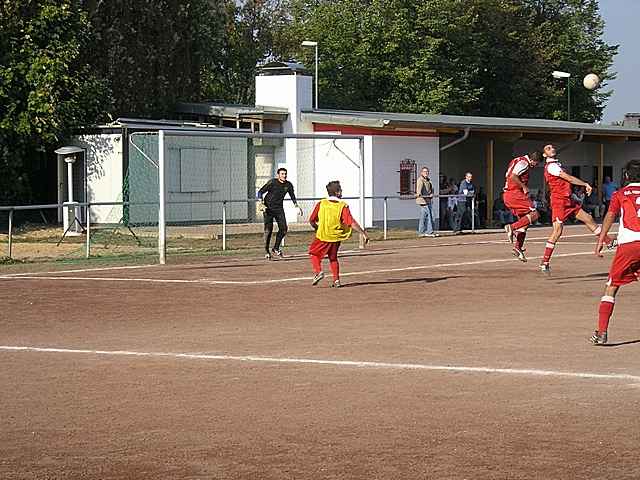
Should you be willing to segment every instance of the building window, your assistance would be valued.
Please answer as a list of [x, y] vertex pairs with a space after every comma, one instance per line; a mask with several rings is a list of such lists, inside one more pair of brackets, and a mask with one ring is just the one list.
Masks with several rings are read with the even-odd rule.
[[399, 172], [400, 176], [400, 188], [399, 192], [400, 196], [404, 196], [412, 198], [415, 194], [416, 183], [417, 179], [417, 165], [415, 161], [407, 158], [400, 162], [400, 168]]

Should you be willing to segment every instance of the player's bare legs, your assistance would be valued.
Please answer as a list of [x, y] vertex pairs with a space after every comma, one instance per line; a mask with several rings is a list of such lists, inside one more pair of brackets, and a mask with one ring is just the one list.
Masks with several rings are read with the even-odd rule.
[[[583, 210], [580, 210], [576, 215], [576, 219], [577, 219], [584, 223], [587, 228], [596, 236], [600, 235], [601, 230], [601, 226], [596, 223], [592, 216]], [[605, 242], [609, 247], [612, 246], [613, 240], [607, 235], [605, 238]]]
[[576, 219], [580, 221], [585, 224], [585, 226], [593, 233], [600, 234], [595, 232], [600, 229], [595, 221], [592, 216], [583, 210], [579, 210], [575, 215]]

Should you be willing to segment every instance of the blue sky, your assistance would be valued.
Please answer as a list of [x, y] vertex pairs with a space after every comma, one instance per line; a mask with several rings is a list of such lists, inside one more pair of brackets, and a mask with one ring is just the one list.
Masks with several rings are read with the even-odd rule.
[[640, 38], [640, 0], [599, 0], [601, 14], [606, 23], [604, 39], [609, 44], [619, 44], [620, 48], [614, 60], [613, 70], [618, 73], [618, 79], [608, 82], [607, 88], [615, 91], [610, 98], [604, 111], [602, 122], [606, 124], [623, 119], [625, 113], [632, 112], [640, 112], [640, 55], [638, 45]]

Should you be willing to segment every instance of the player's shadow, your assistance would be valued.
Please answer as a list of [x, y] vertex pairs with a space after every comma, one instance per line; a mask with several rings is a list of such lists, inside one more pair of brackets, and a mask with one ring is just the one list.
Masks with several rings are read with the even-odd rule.
[[640, 339], [639, 339], [627, 341], [612, 343], [608, 343], [604, 345], [600, 345], [603, 347], [616, 347], [633, 344], [640, 343]]
[[560, 284], [575, 283], [576, 280], [581, 282], [588, 281], [593, 281], [600, 280], [608, 278], [608, 272], [603, 272], [601, 273], [594, 273], [583, 275], [563, 277], [552, 277], [550, 278]]
[[356, 287], [378, 285], [398, 284], [413, 283], [433, 283], [450, 279], [455, 278], [460, 278], [457, 276], [451, 276], [447, 277], [442, 277], [436, 278], [430, 277], [426, 277], [410, 279], [392, 279], [380, 281], [358, 282], [350, 283], [346, 283], [342, 285], [343, 288]]

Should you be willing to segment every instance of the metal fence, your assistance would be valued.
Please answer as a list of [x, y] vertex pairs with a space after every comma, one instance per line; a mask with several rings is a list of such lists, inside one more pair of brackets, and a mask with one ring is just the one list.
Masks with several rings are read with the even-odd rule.
[[[20, 212], [31, 211], [59, 210], [71, 208], [76, 210], [74, 214], [74, 222], [79, 218], [85, 218], [84, 223], [70, 223], [68, 228], [56, 239], [49, 239], [49, 243], [58, 246], [66, 240], [70, 240], [67, 236], [74, 226], [82, 229], [84, 257], [89, 259], [92, 255], [92, 243], [96, 243], [93, 233], [119, 227], [125, 229], [134, 243], [133, 249], [156, 254], [161, 258], [167, 251], [167, 239], [162, 237], [160, 224], [145, 226], [144, 237], [140, 235], [140, 228], [129, 225], [125, 220], [118, 224], [106, 224], [94, 225], [91, 221], [91, 208], [110, 206], [130, 207], [135, 205], [160, 209], [160, 202], [143, 202], [139, 203], [129, 202], [76, 202], [72, 204], [67, 203], [55, 204], [10, 206], [0, 206], [0, 212], [8, 212], [7, 249], [6, 259], [14, 259], [15, 228], [15, 215]], [[221, 222], [200, 225], [188, 224], [169, 224], [169, 227], [174, 229], [174, 238], [182, 238], [187, 228], [209, 229], [215, 227], [220, 230], [221, 250], [227, 251], [230, 230], [234, 228], [242, 234], [242, 226], [253, 225], [252, 233], [261, 233], [262, 220], [258, 218], [244, 223], [229, 222], [227, 213], [233, 204], [243, 203], [252, 206], [259, 200], [252, 198], [250, 199], [232, 199], [208, 202], [218, 204], [223, 212]], [[390, 231], [389, 206], [391, 202], [406, 202], [411, 200], [404, 196], [381, 196], [344, 197], [343, 200], [361, 203], [363, 200], [382, 203], [382, 219], [374, 220], [374, 224], [379, 225], [382, 231], [381, 239], [388, 240]], [[471, 232], [476, 233], [476, 199], [471, 197], [470, 222]], [[305, 213], [308, 217], [313, 204], [323, 198], [317, 197], [298, 198], [298, 203], [308, 206]], [[435, 195], [434, 199], [459, 197], [458, 195]], [[171, 202], [166, 205], [179, 205], [193, 202]], [[111, 238], [105, 241], [105, 246], [110, 242], [117, 243], [118, 239]], [[188, 242], [186, 242], [181, 251], [189, 250]], [[306, 222], [290, 222], [302, 227]], [[284, 202], [291, 202], [288, 198]]]

